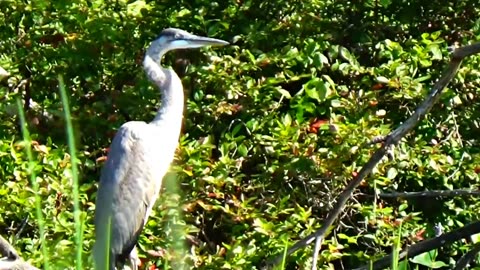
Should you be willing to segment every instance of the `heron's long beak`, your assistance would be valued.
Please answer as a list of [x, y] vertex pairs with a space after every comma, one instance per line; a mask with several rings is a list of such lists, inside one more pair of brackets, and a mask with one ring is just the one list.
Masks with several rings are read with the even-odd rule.
[[180, 39], [171, 42], [171, 46], [172, 45], [177, 48], [197, 48], [207, 46], [224, 46], [229, 44], [229, 42], [223, 40], [205, 37], [203, 37], [191, 34], [192, 35], [185, 36]]
[[193, 35], [186, 38], [185, 41], [189, 42], [191, 44], [195, 44], [205, 46], [224, 46], [229, 44], [229, 42], [223, 40], [211, 38]]

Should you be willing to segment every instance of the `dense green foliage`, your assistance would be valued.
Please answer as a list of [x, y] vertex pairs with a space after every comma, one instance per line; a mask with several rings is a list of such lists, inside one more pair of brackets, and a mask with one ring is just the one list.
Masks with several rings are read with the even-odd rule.
[[[67, 145], [63, 108], [58, 89], [58, 75], [63, 76], [68, 93], [78, 153], [84, 265], [91, 265], [90, 250], [93, 243], [93, 218], [96, 186], [106, 149], [119, 126], [129, 120], [151, 120], [158, 107], [159, 93], [145, 78], [141, 66], [144, 49], [165, 27], [178, 27], [194, 33], [232, 41], [232, 46], [198, 51], [180, 51], [168, 54], [164, 62], [173, 66], [183, 80], [187, 101], [182, 137], [171, 175], [166, 181], [167, 189], [159, 200], [140, 240], [140, 252], [146, 266], [155, 264], [161, 269], [180, 264], [202, 269], [251, 269], [318, 228], [342, 188], [368, 159], [374, 148], [364, 144], [375, 136], [385, 135], [408, 117], [440, 75], [448, 59], [447, 47], [456, 43], [467, 44], [480, 38], [480, 4], [475, 0], [453, 1], [332, 1], [256, 0], [222, 1], [102, 1], [58, 1], [0, 0], [0, 66], [11, 74], [0, 81], [0, 230], [34, 265], [43, 266], [42, 246], [46, 246], [53, 269], [73, 268], [75, 258], [75, 230], [73, 214], [71, 161]], [[446, 232], [478, 219], [479, 199], [469, 197], [440, 200], [382, 200], [369, 196], [379, 192], [471, 188], [478, 188], [480, 113], [477, 90], [480, 86], [479, 56], [467, 60], [432, 113], [397, 147], [395, 159], [382, 162], [365, 182], [325, 241], [319, 259], [323, 269], [360, 266], [391, 252], [397, 238], [402, 247], [434, 236], [433, 227], [439, 222]], [[27, 157], [19, 126], [16, 98], [23, 100], [33, 144], [34, 167], [45, 220], [45, 239], [40, 239]], [[469, 248], [464, 242], [439, 250], [436, 259], [450, 266]], [[312, 263], [310, 246], [287, 258], [287, 269], [305, 269]], [[430, 256], [411, 258], [411, 265], [429, 265]]]

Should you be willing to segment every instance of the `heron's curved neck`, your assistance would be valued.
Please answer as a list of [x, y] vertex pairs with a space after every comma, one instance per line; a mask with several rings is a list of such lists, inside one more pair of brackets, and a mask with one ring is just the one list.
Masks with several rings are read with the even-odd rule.
[[180, 129], [182, 121], [184, 105], [184, 98], [183, 87], [180, 79], [176, 73], [172, 69], [162, 68], [159, 63], [160, 63], [161, 55], [153, 56], [147, 52], [143, 63], [146, 74], [150, 81], [151, 81], [161, 90], [161, 104], [157, 114], [153, 121], [150, 123], [158, 125], [165, 125], [171, 128], [175, 128]]

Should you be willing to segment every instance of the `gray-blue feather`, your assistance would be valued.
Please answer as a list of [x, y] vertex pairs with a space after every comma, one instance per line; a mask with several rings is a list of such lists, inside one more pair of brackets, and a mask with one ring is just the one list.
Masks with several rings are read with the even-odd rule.
[[[133, 121], [123, 125], [117, 133], [110, 148], [106, 163], [102, 171], [99, 189], [97, 193], [97, 208], [95, 214], [96, 237], [97, 241], [95, 248], [96, 260], [102, 265], [106, 264], [104, 256], [100, 250], [110, 250], [110, 269], [113, 269], [113, 265], [124, 265], [135, 245], [156, 200], [161, 187], [162, 179], [168, 169], [169, 165], [173, 159], [175, 148], [178, 142], [178, 136], [168, 136], [169, 132], [165, 132], [165, 126]], [[108, 232], [110, 232], [110, 242], [107, 241]]]
[[[106, 241], [107, 233], [110, 232], [110, 257], [111, 265], [115, 263], [123, 263], [133, 248], [141, 231], [147, 210], [147, 206], [143, 200], [139, 202], [139, 197], [147, 192], [146, 182], [151, 181], [148, 167], [144, 160], [147, 157], [143, 154], [146, 142], [136, 135], [135, 129], [147, 124], [140, 122], [130, 122], [123, 125], [118, 132], [115, 137], [110, 148], [106, 163], [102, 171], [99, 189], [97, 193], [97, 207], [95, 215], [95, 222], [97, 238]], [[96, 248], [107, 250], [108, 243], [104, 241], [104, 244], [97, 244]], [[102, 256], [95, 260], [102, 261]], [[111, 218], [110, 223], [108, 219], [109, 213]], [[96, 251], [95, 254], [100, 254], [100, 251]]]

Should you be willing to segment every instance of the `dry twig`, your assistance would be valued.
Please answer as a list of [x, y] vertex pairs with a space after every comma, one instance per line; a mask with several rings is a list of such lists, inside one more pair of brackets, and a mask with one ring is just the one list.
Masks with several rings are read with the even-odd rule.
[[398, 192], [380, 193], [375, 195], [367, 194], [362, 193], [357, 195], [364, 196], [369, 196], [371, 197], [376, 196], [380, 198], [410, 199], [415, 198], [445, 198], [449, 197], [472, 196], [480, 196], [480, 190], [460, 189], [454, 190], [431, 190], [415, 192]]

